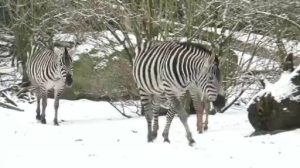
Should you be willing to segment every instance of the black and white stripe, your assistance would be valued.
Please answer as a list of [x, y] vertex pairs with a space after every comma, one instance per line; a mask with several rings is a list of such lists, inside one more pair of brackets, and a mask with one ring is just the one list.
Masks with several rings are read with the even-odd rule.
[[[47, 94], [50, 89], [54, 89], [54, 100], [55, 98], [54, 107], [55, 111], [54, 124], [58, 126], [57, 113], [59, 105], [59, 96], [63, 93], [65, 86], [71, 87], [73, 80], [73, 64], [72, 58], [69, 54], [67, 48], [64, 48], [64, 50], [55, 50], [55, 51], [48, 49], [43, 46], [39, 45], [37, 46], [32, 46], [31, 51], [27, 53], [27, 57], [26, 70], [28, 76], [31, 83], [34, 88], [36, 94], [37, 100], [36, 118], [45, 124], [46, 122], [45, 115], [45, 111], [47, 104]], [[40, 114], [40, 101], [42, 98], [42, 114]]]
[[[184, 109], [180, 99], [188, 89], [190, 93], [196, 110], [201, 105], [199, 104], [204, 96], [210, 101], [214, 102], [214, 106], [221, 107], [225, 105], [225, 99], [222, 92], [222, 76], [219, 67], [219, 62], [217, 57], [212, 56], [211, 52], [204, 47], [198, 44], [183, 42], [176, 42], [172, 41], [168, 42], [149, 41], [141, 43], [136, 49], [136, 56], [133, 65], [133, 73], [134, 79], [139, 89], [142, 103], [142, 109], [145, 115], [148, 125], [148, 141], [151, 141], [156, 138], [158, 127], [158, 110], [160, 106], [164, 107], [169, 109], [167, 115], [167, 122], [163, 134], [164, 140], [168, 142], [169, 127], [174, 116], [177, 113], [186, 130], [188, 140], [191, 145], [194, 142], [191, 133], [187, 124], [187, 114]], [[152, 120], [154, 117], [154, 123], [152, 129]]]

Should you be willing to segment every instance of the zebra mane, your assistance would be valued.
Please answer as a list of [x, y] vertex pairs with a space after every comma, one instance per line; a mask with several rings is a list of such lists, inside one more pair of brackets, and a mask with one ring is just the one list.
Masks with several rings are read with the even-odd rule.
[[137, 54], [140, 53], [141, 50], [146, 50], [150, 48], [161, 44], [162, 43], [164, 42], [162, 41], [158, 41], [154, 40], [150, 41], [144, 41], [144, 40], [139, 44], [138, 44], [135, 50], [136, 55]]
[[203, 45], [198, 43], [186, 42], [178, 42], [178, 44], [183, 45], [189, 47], [193, 47], [204, 51], [210, 54], [211, 56], [212, 52]]
[[165, 42], [173, 42], [178, 44], [181, 45], [188, 47], [194, 47], [198, 49], [202, 50], [210, 54], [211, 55], [212, 53], [208, 48], [203, 45], [198, 43], [186, 42], [170, 41], [164, 41], [152, 40], [150, 41], [142, 41], [141, 44], [137, 45], [136, 52], [138, 53], [140, 51], [145, 49], [146, 48], [150, 48], [155, 46], [160, 45]]

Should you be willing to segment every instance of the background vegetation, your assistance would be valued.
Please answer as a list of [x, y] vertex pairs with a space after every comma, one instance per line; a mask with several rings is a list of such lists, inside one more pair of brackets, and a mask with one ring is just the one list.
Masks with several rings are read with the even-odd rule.
[[[46, 44], [51, 48], [64, 45], [71, 47], [76, 44], [84, 46], [93, 40], [93, 49], [85, 52], [76, 52], [77, 59], [75, 63], [75, 83], [73, 89], [67, 91], [66, 98], [75, 99], [82, 98], [97, 99], [135, 99], [137, 95], [131, 73], [131, 66], [134, 55], [134, 46], [143, 39], [170, 40], [185, 40], [204, 44], [222, 58], [225, 75], [224, 83], [229, 93], [233, 87], [241, 85], [240, 90], [244, 89], [245, 79], [246, 74], [257, 74], [270, 77], [279, 69], [268, 69], [260, 68], [259, 72], [250, 68], [255, 56], [281, 63], [288, 52], [292, 52], [295, 56], [299, 56], [299, 49], [294, 51], [300, 40], [300, 1], [289, 0], [153, 0], [0, 0], [0, 41], [2, 41], [0, 50], [1, 62], [10, 61], [12, 67], [17, 67], [23, 82], [28, 79], [24, 71], [26, 59], [26, 53], [31, 44], [39, 42]], [[75, 36], [74, 40], [56, 40], [55, 35], [64, 34]], [[253, 56], [245, 62], [240, 61], [235, 51]], [[109, 50], [109, 52], [98, 54], [104, 48]], [[295, 42], [295, 47], [286, 44], [291, 41]], [[98, 41], [101, 36], [105, 38], [106, 42]], [[102, 32], [109, 32], [110, 36], [103, 36]], [[7, 64], [0, 64], [7, 67]]]

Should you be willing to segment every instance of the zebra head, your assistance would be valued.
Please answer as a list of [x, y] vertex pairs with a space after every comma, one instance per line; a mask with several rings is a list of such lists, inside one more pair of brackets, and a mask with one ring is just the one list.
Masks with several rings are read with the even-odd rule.
[[226, 102], [223, 89], [222, 80], [223, 82], [222, 73], [219, 66], [219, 61], [217, 57], [215, 57], [213, 65], [209, 67], [208, 72], [207, 79], [207, 83], [208, 84], [204, 85], [204, 91], [209, 101], [213, 102], [214, 107], [218, 110], [219, 110], [225, 106], [225, 102]]
[[64, 82], [67, 87], [71, 87], [73, 82], [73, 61], [71, 56], [70, 56], [68, 51], [66, 47], [65, 47], [62, 55], [59, 62], [60, 70], [61, 75]]

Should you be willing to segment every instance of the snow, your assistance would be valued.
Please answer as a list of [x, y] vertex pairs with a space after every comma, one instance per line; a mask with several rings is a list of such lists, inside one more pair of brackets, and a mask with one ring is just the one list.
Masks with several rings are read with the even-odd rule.
[[58, 167], [68, 167], [72, 168], [81, 167], [95, 168], [104, 167], [142, 167], [146, 168], [155, 167], [229, 167], [234, 168], [285, 167], [288, 163], [289, 167], [298, 167], [298, 152], [300, 148], [300, 129], [273, 135], [268, 135], [253, 137], [247, 137], [253, 130], [248, 121], [245, 106], [234, 106], [225, 113], [209, 117], [209, 130], [203, 134], [196, 134], [196, 119], [194, 115], [189, 116], [189, 124], [197, 143], [192, 147], [188, 146], [184, 129], [178, 118], [174, 119], [170, 132], [170, 144], [164, 143], [161, 134], [166, 117], [160, 117], [160, 127], [158, 139], [151, 143], [146, 143], [146, 120], [142, 117], [136, 117], [129, 119], [122, 117], [109, 103], [84, 100], [71, 101], [61, 100], [59, 112], [59, 118], [64, 120], [58, 128], [52, 124], [53, 114], [53, 100], [49, 99], [47, 109], [47, 125], [42, 125], [35, 120], [35, 104], [19, 103], [20, 108], [24, 108], [26, 112], [17, 112], [6, 109], [0, 108], [0, 130], [1, 134], [0, 147], [0, 168], [28, 167], [32, 168], [39, 167], [49, 168]]
[[292, 95], [295, 93], [299, 90], [298, 86], [293, 84], [291, 80], [293, 77], [298, 76], [299, 76], [300, 68], [300, 66], [298, 66], [292, 73], [288, 72], [283, 72], [279, 80], [273, 84], [267, 82], [266, 84], [266, 88], [258, 92], [252, 99], [248, 104], [250, 105], [254, 103], [256, 99], [257, 99], [264, 96], [271, 95], [277, 102], [281, 102], [283, 100], [288, 98], [291, 100], [300, 102], [300, 95], [294, 96], [296, 95]]
[[[232, 33], [232, 37], [245, 43], [251, 44], [255, 46], [258, 45], [262, 46], [267, 49], [273, 50], [277, 51], [276, 38], [253, 33], [247, 34], [249, 33], [241, 32], [232, 32], [228, 30], [225, 30], [224, 34], [222, 35], [227, 36], [228, 36]], [[294, 53], [295, 56], [300, 56], [300, 42], [296, 40], [292, 40], [282, 39], [283, 45], [284, 43], [285, 48], [288, 53]], [[223, 29], [219, 28], [216, 29], [212, 27], [207, 27], [202, 29], [209, 32], [215, 32], [218, 34], [222, 34], [221, 30]]]
[[[105, 31], [101, 32], [88, 32], [83, 34], [85, 35], [82, 35], [83, 39], [81, 40], [81, 44], [78, 45], [74, 54], [74, 60], [76, 61], [80, 59], [80, 55], [83, 54], [87, 54], [90, 56], [95, 57], [99, 57], [103, 58], [112, 54], [117, 51], [121, 51], [125, 49], [124, 48], [110, 31]], [[58, 41], [69, 42], [75, 42], [76, 40], [76, 36], [72, 34], [60, 33], [62, 34], [56, 34], [54, 38], [54, 40]], [[132, 34], [128, 34], [129, 39], [132, 44], [136, 46], [136, 39], [134, 35]], [[125, 38], [123, 33], [119, 30], [116, 30], [115, 34], [119, 37], [122, 42]], [[96, 52], [91, 52], [94, 50]], [[126, 44], [127, 46], [130, 44]]]
[[61, 41], [68, 42], [72, 42], [76, 41], [76, 36], [71, 34], [65, 33], [58, 33], [60, 34], [55, 34], [53, 38], [53, 41]]
[[[270, 70], [274, 70], [279, 68], [280, 67], [279, 63], [270, 59], [264, 58], [257, 56], [253, 56], [253, 57], [252, 61], [248, 70], [250, 71], [253, 70], [259, 71]], [[242, 70], [246, 70], [247, 66], [248, 65], [250, 60], [252, 57], [252, 55], [238, 51], [234, 50], [235, 53], [238, 57], [238, 63], [241, 63]]]

